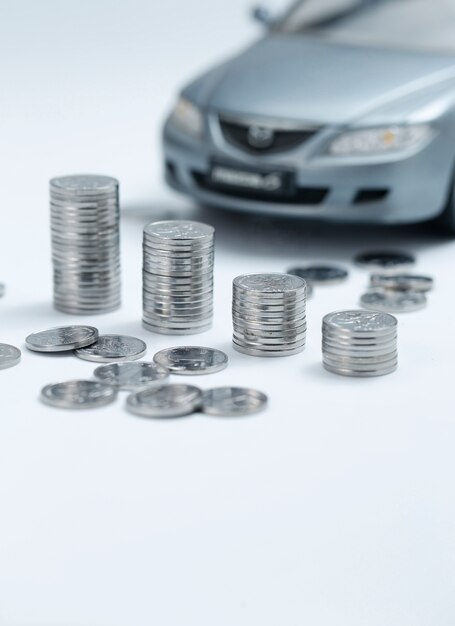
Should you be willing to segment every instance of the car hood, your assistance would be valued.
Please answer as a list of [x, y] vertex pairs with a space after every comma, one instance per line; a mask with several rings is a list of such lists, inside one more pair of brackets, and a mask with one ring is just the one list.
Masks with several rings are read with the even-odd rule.
[[330, 43], [318, 38], [303, 36], [269, 35], [233, 59], [209, 72], [188, 86], [184, 94], [202, 107], [219, 111], [302, 121], [319, 124], [344, 124], [349, 123], [389, 103], [419, 91], [431, 89], [443, 81], [455, 77], [455, 56], [368, 48], [358, 46]]

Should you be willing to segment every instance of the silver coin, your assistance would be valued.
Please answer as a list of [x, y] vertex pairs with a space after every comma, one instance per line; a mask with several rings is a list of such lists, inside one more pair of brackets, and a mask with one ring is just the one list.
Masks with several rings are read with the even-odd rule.
[[228, 358], [226, 354], [219, 350], [205, 347], [195, 346], [182, 346], [159, 351], [154, 356], [154, 362], [164, 367], [174, 374], [185, 375], [200, 375], [218, 372], [226, 368], [228, 364]]
[[110, 177], [94, 175], [77, 175], [54, 178], [50, 182], [50, 198], [52, 257], [54, 272], [54, 306], [58, 310], [73, 314], [103, 313], [114, 310], [121, 305], [120, 289], [119, 222], [118, 181]]
[[212, 226], [200, 222], [181, 220], [173, 220], [171, 221], [163, 221], [151, 223], [145, 226], [144, 231], [148, 238], [155, 240], [161, 241], [161, 240], [174, 242], [176, 241], [204, 241], [213, 238], [215, 230]]
[[415, 262], [415, 258], [413, 255], [406, 252], [384, 251], [375, 251], [358, 254], [354, 260], [357, 266], [369, 268], [376, 268], [390, 270], [398, 270], [404, 267], [412, 266]]
[[241, 416], [253, 414], [266, 409], [268, 399], [264, 393], [249, 388], [233, 387], [219, 387], [204, 391], [202, 398], [201, 411], [207, 414], [217, 416]]
[[425, 307], [427, 302], [425, 294], [417, 292], [397, 292], [378, 290], [372, 290], [362, 295], [360, 299], [360, 305], [367, 309], [378, 311], [385, 311], [394, 313], [411, 312], [419, 310]]
[[305, 346], [306, 333], [303, 334], [288, 340], [281, 338], [276, 340], [256, 339], [254, 341], [244, 336], [234, 332], [233, 337], [233, 342], [246, 348], [270, 352], [282, 352], [286, 350], [293, 349], [301, 346]]
[[202, 326], [182, 327], [173, 327], [171, 326], [163, 327], [163, 325], [159, 323], [155, 324], [142, 319], [142, 325], [145, 330], [155, 333], [159, 334], [180, 336], [193, 335], [199, 334], [207, 331], [211, 328], [212, 324], [211, 322], [207, 323]]
[[304, 279], [308, 284], [319, 285], [324, 285], [337, 284], [346, 280], [348, 276], [348, 272], [343, 268], [332, 266], [309, 266], [305, 267], [294, 267], [288, 270], [288, 274], [299, 276], [299, 277]]
[[[208, 321], [208, 316], [205, 314], [191, 316], [191, 315], [183, 316], [185, 315], [178, 316], [174, 316], [170, 319], [169, 316], [161, 315], [155, 312], [152, 311], [148, 312], [143, 312], [143, 319], [153, 324], [162, 324], [163, 328], [167, 326], [171, 326], [183, 328], [186, 327], [190, 327], [193, 325], [205, 325]], [[211, 322], [211, 314], [209, 319]]]
[[129, 362], [111, 363], [97, 367], [94, 372], [94, 377], [99, 381], [104, 382], [122, 390], [136, 390], [140, 388], [152, 386], [160, 386], [166, 383], [169, 378], [169, 371], [163, 367], [154, 363], [134, 361], [136, 362]]
[[15, 366], [20, 362], [21, 358], [21, 351], [14, 346], [8, 344], [0, 343], [0, 369], [4, 369]]
[[262, 357], [283, 357], [296, 355], [302, 352], [305, 348], [305, 343], [299, 344], [297, 346], [285, 349], [276, 350], [272, 350], [252, 348], [246, 346], [240, 343], [236, 342], [235, 337], [233, 340], [233, 346], [236, 351], [244, 354], [249, 356]]
[[275, 311], [304, 309], [306, 301], [306, 294], [304, 291], [299, 297], [290, 299], [288, 298], [279, 299], [275, 297], [273, 299], [269, 299], [263, 296], [254, 298], [237, 294], [234, 294], [233, 301], [233, 305], [240, 309], [247, 308], [253, 310], [266, 310]]
[[323, 367], [328, 371], [335, 374], [343, 376], [354, 377], [371, 377], [387, 375], [394, 372], [397, 368], [398, 364], [397, 362], [393, 363], [390, 367], [386, 368], [378, 369], [373, 368], [370, 370], [358, 370], [350, 368], [345, 368], [335, 367], [327, 363], [323, 362]]
[[170, 384], [159, 387], [147, 388], [132, 394], [127, 398], [126, 407], [129, 411], [139, 416], [155, 418], [164, 418], [181, 417], [195, 412], [200, 408], [202, 399], [202, 391], [198, 388], [194, 386], [185, 384]]
[[147, 306], [146, 312], [154, 316], [158, 319], [168, 320], [170, 316], [173, 319], [177, 321], [191, 321], [197, 319], [206, 319], [212, 316], [213, 310], [213, 306], [211, 302], [209, 305], [197, 305], [199, 306], [183, 305], [177, 306], [174, 304], [154, 302], [153, 304], [144, 299], [143, 301]]
[[91, 326], [75, 325], [70, 326], [56, 327], [30, 334], [25, 340], [27, 348], [33, 351], [42, 352], [56, 352], [67, 351], [85, 347], [94, 343], [97, 339], [99, 334], [97, 329]]
[[143, 260], [158, 260], [162, 263], [172, 265], [178, 264], [199, 263], [205, 262], [209, 260], [213, 262], [214, 256], [214, 245], [206, 249], [198, 249], [191, 252], [177, 250], [169, 251], [164, 251], [155, 247], [152, 247], [147, 244], [143, 244]]
[[41, 398], [44, 403], [56, 407], [66, 409], [86, 409], [95, 408], [107, 405], [115, 401], [117, 395], [117, 391], [114, 387], [100, 382], [83, 380], [73, 380], [65, 382], [47, 385], [41, 390]]
[[233, 329], [233, 339], [238, 343], [252, 347], [265, 347], [272, 346], [276, 349], [284, 348], [297, 343], [304, 343], [306, 339], [306, 329], [293, 333], [285, 334], [277, 332], [271, 336], [260, 336], [256, 334], [251, 334], [246, 331], [240, 331]]
[[323, 353], [325, 353], [348, 357], [384, 355], [397, 350], [397, 341], [389, 342], [383, 346], [363, 346], [347, 347], [346, 345], [326, 341], [328, 340], [323, 336], [322, 347]]
[[0, 283], [0, 297], [3, 297], [5, 293], [5, 291], [6, 289], [4, 284], [2, 283]]
[[147, 350], [145, 342], [138, 338], [122, 335], [117, 335], [110, 334], [106, 335], [100, 335], [95, 343], [85, 348], [75, 350], [74, 353], [79, 358], [90, 361], [104, 363], [137, 360], [144, 356]]
[[118, 187], [118, 180], [114, 178], [102, 175], [86, 174], [73, 175], [51, 178], [50, 183], [51, 190], [59, 193], [73, 195], [97, 195], [107, 192], [111, 192]]
[[306, 307], [302, 307], [297, 309], [293, 308], [286, 309], [284, 308], [280, 309], [268, 310], [265, 308], [258, 308], [254, 309], [250, 307], [239, 307], [236, 302], [232, 308], [233, 316], [243, 319], [253, 321], [253, 317], [259, 321], [272, 321], [273, 319], [292, 320], [301, 317], [305, 317], [306, 313]]
[[355, 368], [360, 370], [373, 367], [377, 368], [389, 366], [392, 361], [397, 361], [397, 351], [385, 355], [369, 357], [365, 356], [354, 357], [333, 355], [326, 351], [323, 352], [323, 361], [334, 366], [347, 367]]
[[430, 291], [433, 287], [434, 282], [432, 278], [428, 276], [408, 274], [373, 274], [370, 278], [370, 283], [373, 288], [389, 289], [396, 291], [409, 291], [422, 292], [424, 293]]
[[167, 294], [160, 294], [156, 293], [152, 295], [147, 292], [147, 290], [144, 290], [143, 299], [150, 304], [161, 306], [172, 306], [177, 309], [181, 308], [184, 309], [187, 307], [199, 307], [212, 302], [211, 294], [192, 297], [191, 295], [177, 295], [173, 297]]
[[346, 310], [329, 313], [323, 317], [323, 329], [326, 327], [339, 335], [366, 337], [379, 337], [383, 335], [387, 335], [396, 330], [397, 326], [397, 319], [392, 315], [382, 312], [373, 312], [362, 310]]
[[68, 314], [73, 315], [85, 315], [104, 314], [115, 311], [120, 307], [120, 303], [118, 303], [108, 307], [104, 306], [102, 309], [98, 306], [94, 308], [84, 308], [80, 306], [71, 304], [69, 305], [65, 303], [60, 304], [54, 301], [54, 306], [55, 310]]
[[281, 325], [272, 328], [268, 327], [266, 328], [260, 327], [253, 327], [249, 325], [245, 327], [234, 322], [233, 327], [234, 330], [247, 336], [256, 337], [274, 337], [279, 336], [286, 337], [305, 332], [307, 327], [306, 323], [292, 328], [284, 327]]
[[296, 276], [292, 276], [288, 274], [278, 273], [266, 273], [264, 274], [247, 274], [236, 277], [233, 282], [234, 289], [243, 290], [249, 293], [268, 294], [269, 299], [274, 296], [278, 298], [282, 297], [282, 294], [286, 292], [304, 292], [306, 285], [304, 280]]
[[270, 329], [277, 326], [290, 329], [302, 325], [306, 322], [306, 314], [301, 314], [293, 316], [284, 316], [280, 315], [267, 317], [263, 316], [239, 314], [234, 311], [232, 316], [234, 324], [248, 328], [248, 327]]

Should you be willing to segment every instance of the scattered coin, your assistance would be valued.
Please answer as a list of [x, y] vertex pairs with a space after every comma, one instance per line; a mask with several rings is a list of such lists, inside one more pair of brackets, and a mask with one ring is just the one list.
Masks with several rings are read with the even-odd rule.
[[86, 409], [95, 408], [107, 405], [115, 401], [117, 395], [117, 391], [114, 387], [100, 382], [83, 380], [72, 380], [70, 381], [48, 385], [43, 388], [41, 392], [41, 398], [44, 403], [56, 407], [66, 409]]
[[169, 371], [165, 368], [154, 363], [134, 361], [136, 362], [129, 362], [111, 363], [97, 367], [94, 372], [94, 377], [100, 381], [111, 385], [122, 390], [136, 390], [143, 387], [160, 386], [166, 383], [169, 378]]
[[99, 336], [95, 343], [87, 347], [75, 350], [75, 355], [82, 359], [90, 361], [104, 363], [136, 360], [142, 358], [146, 353], [147, 347], [144, 341], [134, 337], [119, 335], [108, 334]]
[[379, 270], [384, 270], [393, 271], [400, 270], [405, 267], [411, 266], [415, 264], [415, 257], [407, 252], [375, 251], [360, 254], [355, 257], [355, 263], [359, 266], [371, 269], [376, 268]]
[[147, 388], [132, 394], [127, 398], [126, 407], [129, 411], [139, 416], [157, 418], [165, 418], [180, 417], [191, 414], [200, 408], [202, 399], [202, 391], [195, 386], [183, 384], [170, 384], [155, 388]]
[[227, 367], [228, 363], [228, 358], [226, 354], [219, 350], [205, 347], [195, 346], [180, 346], [159, 351], [154, 357], [154, 361], [174, 374], [183, 375], [196, 375], [209, 374], [221, 371]]
[[99, 332], [95, 327], [78, 325], [71, 325], [73, 326], [57, 327], [30, 334], [25, 340], [27, 348], [33, 351], [42, 352], [57, 352], [73, 350], [91, 345], [98, 339]]
[[231, 387], [218, 387], [203, 392], [201, 409], [205, 414], [220, 416], [241, 416], [256, 413], [264, 409], [267, 405], [267, 396], [261, 392], [249, 388]]
[[396, 291], [411, 291], [424, 293], [429, 291], [433, 288], [434, 282], [432, 278], [428, 276], [408, 274], [373, 274], [370, 278], [370, 283], [373, 288], [378, 288]]
[[4, 284], [2, 283], [0, 283], [0, 297], [3, 297], [5, 293], [5, 291], [6, 289]]
[[381, 376], [391, 373], [396, 369], [398, 361], [397, 344], [397, 319], [390, 314], [377, 311], [350, 310], [331, 313], [324, 316], [322, 327], [322, 343], [323, 365], [326, 370], [339, 375], [359, 377]]
[[427, 302], [425, 294], [418, 292], [405, 292], [385, 290], [371, 290], [362, 295], [360, 301], [360, 305], [366, 309], [396, 313], [417, 311], [425, 307]]
[[8, 344], [0, 343], [0, 369], [4, 369], [15, 366], [20, 362], [21, 358], [21, 351], [14, 346]]
[[314, 285], [326, 285], [337, 284], [346, 280], [348, 276], [348, 272], [343, 268], [332, 266], [308, 266], [306, 267], [295, 267], [287, 271], [287, 273], [304, 279], [307, 283], [307, 289], [309, 284]]

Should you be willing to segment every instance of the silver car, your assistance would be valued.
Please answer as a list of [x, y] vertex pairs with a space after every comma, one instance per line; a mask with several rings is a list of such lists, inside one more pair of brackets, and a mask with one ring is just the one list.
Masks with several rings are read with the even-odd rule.
[[[164, 127], [165, 178], [172, 187], [209, 206], [318, 219], [374, 223], [407, 223], [438, 219], [455, 233], [455, 1], [449, 0], [308, 0], [297, 2], [278, 20], [267, 20], [267, 34], [241, 54], [205, 73], [184, 88]], [[257, 12], [264, 21], [264, 11]]]

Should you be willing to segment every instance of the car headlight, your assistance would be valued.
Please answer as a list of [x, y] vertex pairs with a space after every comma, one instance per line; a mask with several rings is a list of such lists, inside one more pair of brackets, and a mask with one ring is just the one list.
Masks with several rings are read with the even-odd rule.
[[194, 137], [201, 137], [204, 130], [204, 120], [203, 115], [199, 108], [183, 97], [180, 97], [177, 102], [171, 114], [171, 122], [182, 131]]
[[431, 126], [424, 124], [418, 125], [408, 125], [354, 130], [345, 132], [339, 135], [329, 146], [329, 154], [336, 156], [349, 156], [382, 154], [410, 149], [416, 147], [428, 139], [432, 131]]

